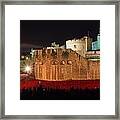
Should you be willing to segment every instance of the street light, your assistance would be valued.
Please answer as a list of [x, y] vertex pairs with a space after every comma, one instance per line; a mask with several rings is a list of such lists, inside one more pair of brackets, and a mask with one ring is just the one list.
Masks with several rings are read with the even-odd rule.
[[25, 68], [25, 72], [30, 73], [31, 71], [31, 67], [27, 65]]

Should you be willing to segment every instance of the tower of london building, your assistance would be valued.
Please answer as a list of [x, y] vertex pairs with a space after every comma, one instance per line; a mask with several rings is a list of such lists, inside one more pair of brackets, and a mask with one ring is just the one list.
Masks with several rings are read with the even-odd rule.
[[66, 43], [66, 49], [73, 49], [71, 50], [75, 51], [82, 56], [85, 57], [85, 55], [88, 49], [89, 50], [93, 47], [91, 46], [92, 44], [92, 39], [90, 37], [84, 36], [83, 38], [77, 39], [67, 40]]
[[[36, 79], [40, 80], [55, 81], [74, 80], [99, 80], [100, 78], [100, 60], [95, 60], [97, 59], [91, 60], [90, 58], [95, 56], [96, 58], [96, 54], [98, 55], [97, 57], [99, 57], [99, 51], [89, 51], [92, 50], [92, 38], [91, 38], [87, 36], [82, 37], [84, 38], [68, 40], [66, 41], [66, 45], [64, 45], [61, 47], [57, 44], [53, 43], [51, 47], [48, 47], [34, 50], [33, 55], [32, 53], [33, 59], [33, 70], [35, 78]], [[100, 40], [98, 35], [98, 39], [100, 42]]]

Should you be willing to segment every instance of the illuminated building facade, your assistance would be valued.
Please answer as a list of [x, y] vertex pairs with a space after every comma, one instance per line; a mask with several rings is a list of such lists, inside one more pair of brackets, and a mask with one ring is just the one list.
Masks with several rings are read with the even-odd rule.
[[100, 35], [98, 33], [97, 40], [97, 41], [92, 42], [92, 50], [100, 50]]
[[68, 80], [99, 80], [100, 78], [100, 70], [99, 65], [100, 67], [100, 62], [98, 61], [92, 61], [85, 58], [74, 51], [70, 49], [63, 49], [59, 48], [61, 49], [46, 49], [36, 50], [35, 53], [35, 61], [34, 70], [35, 78], [39, 80], [50, 80], [54, 81]]
[[[33, 70], [33, 73], [35, 77], [35, 79], [42, 80], [54, 81], [71, 80], [99, 80], [100, 78], [100, 51], [92, 50], [93, 48], [93, 43], [91, 38], [86, 36], [84, 37], [79, 39], [67, 40], [66, 42], [66, 46], [60, 47], [59, 44], [52, 43], [52, 46], [50, 47], [34, 50], [32, 50], [31, 55], [31, 59], [25, 60], [26, 64], [30, 65]], [[97, 38], [97, 41], [100, 41], [99, 35]], [[99, 48], [99, 46], [96, 46], [96, 48]]]

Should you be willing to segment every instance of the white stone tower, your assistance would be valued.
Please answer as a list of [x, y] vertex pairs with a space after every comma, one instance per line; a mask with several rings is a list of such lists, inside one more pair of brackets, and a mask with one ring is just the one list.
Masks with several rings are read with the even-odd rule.
[[90, 37], [84, 36], [83, 38], [77, 39], [67, 40], [66, 43], [66, 49], [73, 49], [71, 50], [75, 51], [82, 56], [85, 57], [86, 51], [90, 50], [91, 49], [92, 39]]

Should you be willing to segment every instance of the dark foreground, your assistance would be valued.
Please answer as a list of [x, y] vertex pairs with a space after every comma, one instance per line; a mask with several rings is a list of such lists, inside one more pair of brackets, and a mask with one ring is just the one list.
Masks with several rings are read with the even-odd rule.
[[100, 100], [100, 85], [99, 80], [95, 80], [72, 81], [46, 81], [30, 80], [28, 81], [24, 80], [26, 81], [21, 81], [21, 87], [20, 85], [21, 90], [20, 91], [20, 99], [23, 100]]
[[99, 89], [95, 89], [89, 90], [90, 89], [82, 90], [76, 90], [78, 89], [74, 90], [74, 88], [72, 91], [72, 89], [68, 91], [62, 90], [56, 90], [52, 89], [48, 90], [44, 88], [45, 89], [39, 88], [37, 90], [34, 88], [35, 89], [30, 90], [32, 89], [22, 90], [21, 93], [20, 99], [23, 100], [100, 100], [100, 91]]

